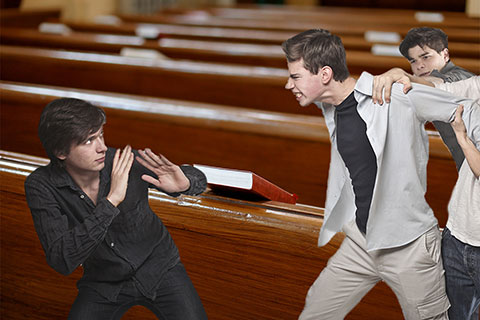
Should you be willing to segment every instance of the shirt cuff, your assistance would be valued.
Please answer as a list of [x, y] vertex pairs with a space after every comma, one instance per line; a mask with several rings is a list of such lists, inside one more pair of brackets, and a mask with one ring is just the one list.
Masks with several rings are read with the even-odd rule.
[[99, 222], [103, 224], [104, 227], [108, 227], [111, 223], [112, 221], [120, 212], [119, 208], [115, 207], [106, 197], [104, 198], [103, 198], [99, 201], [95, 210], [95, 215], [99, 221]]
[[188, 165], [181, 165], [180, 168], [190, 182], [190, 186], [187, 190], [180, 192], [172, 193], [168, 193], [169, 196], [177, 197], [182, 194], [191, 195], [196, 195], [200, 194], [206, 190], [207, 181], [206, 177], [203, 172], [196, 168], [192, 166]]

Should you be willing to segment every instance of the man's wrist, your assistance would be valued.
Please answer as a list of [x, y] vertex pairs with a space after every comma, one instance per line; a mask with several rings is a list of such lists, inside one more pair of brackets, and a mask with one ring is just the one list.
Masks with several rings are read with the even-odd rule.
[[467, 147], [470, 141], [470, 140], [467, 135], [466, 132], [455, 132], [457, 141], [462, 148], [463, 148]]
[[115, 207], [117, 207], [118, 206], [120, 202], [117, 201], [113, 199], [109, 196], [107, 196], [106, 199], [108, 201]]

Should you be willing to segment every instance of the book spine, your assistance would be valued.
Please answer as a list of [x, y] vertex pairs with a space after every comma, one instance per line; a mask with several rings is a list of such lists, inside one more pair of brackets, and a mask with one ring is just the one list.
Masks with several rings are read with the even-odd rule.
[[296, 204], [298, 197], [296, 194], [292, 194], [284, 190], [276, 185], [261, 177], [253, 173], [253, 185], [252, 190], [268, 199], [273, 201], [277, 201], [292, 204]]

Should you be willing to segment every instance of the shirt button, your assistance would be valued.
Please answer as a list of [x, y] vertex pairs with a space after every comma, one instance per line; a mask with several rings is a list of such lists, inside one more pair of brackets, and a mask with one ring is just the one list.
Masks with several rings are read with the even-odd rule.
[[113, 242], [110, 244], [112, 248], [114, 247], [114, 243]]
[[84, 199], [85, 196], [83, 194], [79, 196], [81, 197], [79, 198]]

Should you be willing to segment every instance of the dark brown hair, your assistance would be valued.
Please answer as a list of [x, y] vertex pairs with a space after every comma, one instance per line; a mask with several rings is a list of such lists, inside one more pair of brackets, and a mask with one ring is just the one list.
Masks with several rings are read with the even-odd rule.
[[38, 130], [39, 137], [46, 152], [52, 163], [62, 165], [62, 163], [57, 157], [60, 155], [68, 155], [72, 146], [80, 144], [87, 139], [89, 135], [99, 130], [106, 121], [106, 116], [103, 110], [83, 100], [72, 98], [60, 98], [49, 103], [43, 110], [40, 119]]
[[408, 50], [418, 45], [418, 46], [422, 48], [428, 47], [434, 50], [439, 54], [443, 49], [448, 48], [448, 37], [441, 29], [429, 27], [419, 27], [408, 30], [409, 31], [401, 43], [399, 49], [402, 55], [406, 58], [410, 60], [411, 58], [408, 54]]
[[294, 62], [303, 59], [304, 67], [313, 74], [317, 74], [322, 67], [328, 66], [332, 69], [334, 80], [339, 81], [343, 81], [348, 78], [349, 74], [348, 68], [346, 62], [346, 53], [342, 41], [338, 36], [331, 34], [328, 30], [320, 29], [311, 29], [298, 34], [283, 42], [282, 48], [285, 53], [288, 62]]

